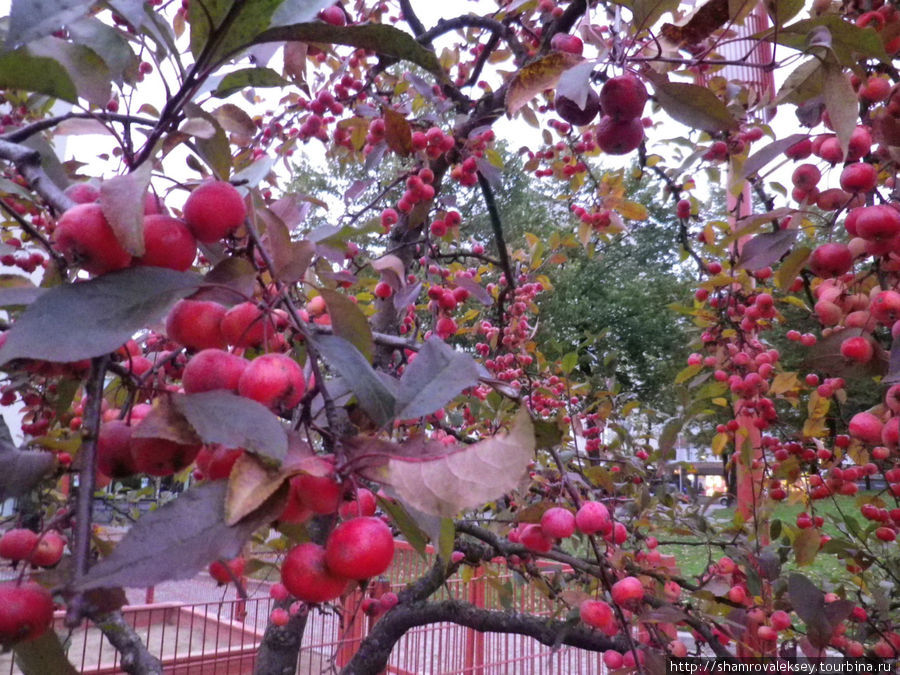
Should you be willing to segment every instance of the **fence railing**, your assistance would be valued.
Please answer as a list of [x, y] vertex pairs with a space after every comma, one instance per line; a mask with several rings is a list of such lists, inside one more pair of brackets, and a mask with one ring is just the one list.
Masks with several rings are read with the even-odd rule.
[[[268, 583], [254, 583], [249, 599], [231, 599], [200, 603], [163, 602], [124, 607], [123, 615], [163, 664], [166, 675], [244, 675], [252, 672], [256, 654], [272, 608]], [[448, 622], [413, 628], [395, 645], [386, 672], [395, 675], [429, 674], [456, 675], [529, 675], [547, 673], [576, 673], [587, 675], [604, 671], [599, 654], [565, 647], [555, 650], [525, 636], [481, 633]], [[344, 599], [340, 613], [326, 607], [310, 612], [304, 634], [297, 673], [307, 674], [339, 670], [353, 655], [377, 619], [365, 615], [359, 610], [363, 596], [357, 591]], [[526, 584], [500, 565], [487, 565], [466, 576], [454, 575], [437, 596], [465, 600], [479, 607], [498, 609], [505, 607], [550, 616], [557, 608], [532, 585]], [[54, 626], [67, 648], [70, 661], [85, 675], [119, 675], [119, 655], [97, 628], [89, 623], [69, 633], [63, 627], [61, 611]], [[405, 543], [398, 541], [393, 564], [388, 573], [369, 590], [377, 594], [399, 590], [428, 570], [430, 564]], [[0, 674], [19, 674], [10, 653], [0, 655]]]

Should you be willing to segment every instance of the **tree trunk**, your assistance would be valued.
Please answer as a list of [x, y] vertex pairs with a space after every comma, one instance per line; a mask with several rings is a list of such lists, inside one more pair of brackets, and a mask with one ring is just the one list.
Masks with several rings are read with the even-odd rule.
[[[258, 651], [253, 675], [294, 675], [297, 671], [299, 654], [308, 615], [307, 611], [300, 611], [291, 617], [288, 623], [283, 626], [277, 626], [271, 623], [267, 627]], [[276, 602], [274, 606], [287, 610], [293, 600], [289, 599]]]

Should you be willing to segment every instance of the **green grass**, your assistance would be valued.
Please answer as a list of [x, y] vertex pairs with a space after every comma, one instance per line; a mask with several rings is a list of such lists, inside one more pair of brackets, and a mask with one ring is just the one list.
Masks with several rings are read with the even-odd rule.
[[[662, 554], [674, 555], [682, 576], [693, 577], [703, 572], [709, 563], [724, 555], [722, 547], [706, 545], [706, 538], [695, 535], [674, 534], [670, 536], [662, 531], [653, 531], [654, 535], [662, 542], [676, 540], [683, 543], [660, 544]], [[865, 521], [859, 513], [860, 499], [866, 497], [865, 492], [853, 497], [840, 496], [815, 502], [814, 507], [815, 515], [824, 516], [825, 524], [821, 531], [833, 537], [843, 536], [831, 521], [835, 520], [842, 521], [841, 512], [852, 516], [862, 525]], [[833, 554], [820, 552], [809, 565], [798, 566], [792, 550], [782, 568], [782, 574], [797, 570], [808, 576], [823, 580], [846, 573], [844, 563]], [[770, 523], [779, 520], [789, 527], [795, 527], [797, 515], [803, 511], [812, 512], [800, 503], [779, 502], [775, 504], [770, 517]], [[735, 522], [735, 508], [723, 508], [707, 512], [706, 517], [714, 525], [712, 529], [718, 532]], [[717, 534], [716, 541], [730, 541], [731, 534]]]

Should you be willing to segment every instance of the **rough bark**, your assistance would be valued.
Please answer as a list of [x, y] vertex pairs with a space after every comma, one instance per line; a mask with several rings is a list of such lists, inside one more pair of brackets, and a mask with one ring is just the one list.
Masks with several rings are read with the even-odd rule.
[[554, 647], [565, 645], [596, 651], [604, 651], [608, 649], [624, 650], [626, 646], [621, 639], [613, 639], [600, 632], [583, 626], [523, 613], [481, 609], [460, 601], [446, 601], [437, 603], [422, 603], [409, 606], [399, 605], [382, 617], [364, 640], [359, 650], [341, 672], [344, 675], [376, 675], [384, 670], [393, 647], [400, 638], [412, 628], [433, 623], [448, 622], [486, 632], [510, 633], [528, 636], [545, 645]]
[[[284, 626], [277, 626], [271, 623], [267, 627], [258, 651], [253, 675], [294, 675], [297, 671], [299, 654], [308, 615], [305, 611], [295, 613]], [[291, 603], [291, 599], [275, 602], [275, 606], [286, 610]]]

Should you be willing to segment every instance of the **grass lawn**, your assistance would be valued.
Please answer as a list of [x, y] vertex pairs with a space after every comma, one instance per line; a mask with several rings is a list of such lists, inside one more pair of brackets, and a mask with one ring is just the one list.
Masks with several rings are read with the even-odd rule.
[[[655, 531], [654, 535], [662, 542], [673, 540], [684, 543], [660, 544], [660, 553], [674, 555], [683, 577], [692, 577], [702, 573], [706, 568], [710, 560], [716, 560], [723, 555], [722, 547], [703, 545], [707, 538], [694, 535], [679, 535], [667, 536], [663, 531]], [[815, 514], [825, 517], [825, 524], [821, 531], [833, 537], [842, 536], [831, 521], [835, 518], [842, 522], [841, 512], [853, 516], [863, 527], [867, 522], [859, 512], [859, 501], [876, 493], [861, 493], [853, 497], [838, 496], [813, 503]], [[846, 574], [844, 563], [833, 554], [821, 553], [808, 565], [798, 566], [792, 551], [782, 569], [783, 575], [794, 570], [815, 578], [827, 579], [837, 574]], [[813, 514], [801, 503], [790, 503], [786, 501], [775, 504], [770, 521], [781, 520], [785, 525], [795, 526], [797, 515], [803, 511]], [[735, 509], [730, 507], [707, 511], [706, 518], [717, 525], [712, 529], [718, 530], [734, 521]], [[728, 540], [728, 534], [719, 537], [718, 541]]]

